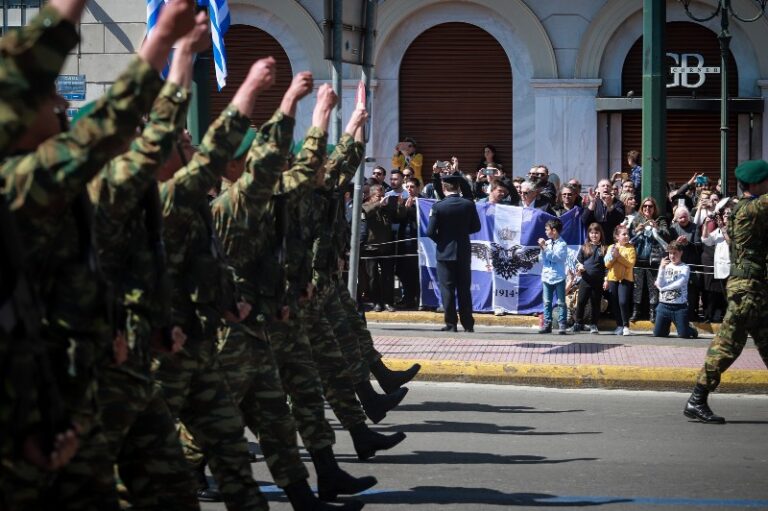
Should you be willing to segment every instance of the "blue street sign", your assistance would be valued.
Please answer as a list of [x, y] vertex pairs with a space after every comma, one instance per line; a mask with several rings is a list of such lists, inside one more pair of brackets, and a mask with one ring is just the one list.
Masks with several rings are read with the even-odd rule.
[[56, 90], [63, 98], [69, 101], [83, 101], [86, 97], [86, 75], [59, 75], [56, 81]]

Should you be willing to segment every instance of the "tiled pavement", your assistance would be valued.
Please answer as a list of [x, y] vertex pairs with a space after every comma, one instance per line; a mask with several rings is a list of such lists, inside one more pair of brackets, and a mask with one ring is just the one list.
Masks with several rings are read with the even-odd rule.
[[[676, 368], [699, 369], [703, 363], [707, 348], [706, 344], [697, 347], [609, 344], [582, 342], [559, 342], [535, 343], [523, 341], [501, 341], [497, 340], [412, 337], [375, 336], [374, 341], [378, 350], [387, 358], [439, 361], [455, 361], [479, 363], [619, 366], [631, 366], [649, 368]], [[766, 370], [756, 349], [747, 347], [731, 368], [733, 370]]]

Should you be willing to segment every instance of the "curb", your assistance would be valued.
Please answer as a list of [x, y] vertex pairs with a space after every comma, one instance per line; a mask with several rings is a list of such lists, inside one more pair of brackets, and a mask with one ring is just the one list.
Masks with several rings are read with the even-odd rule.
[[[443, 324], [443, 317], [442, 313], [422, 311], [373, 312], [368, 310], [365, 314], [367, 321], [383, 323], [412, 323]], [[512, 315], [496, 316], [489, 313], [474, 313], [475, 325], [538, 328], [539, 324], [539, 316], [523, 315]], [[702, 323], [693, 323], [700, 333], [716, 334], [719, 330], [720, 324]], [[652, 331], [655, 324], [647, 320], [633, 322], [629, 325], [631, 329], [637, 331]], [[615, 323], [611, 320], [602, 319], [598, 325], [601, 331], [611, 331], [615, 329]], [[671, 331], [675, 331], [673, 324]]]
[[[656, 390], [689, 392], [694, 386], [699, 369], [692, 368], [578, 365], [485, 363], [456, 361], [439, 361], [412, 359], [386, 358], [387, 364], [392, 370], [404, 370], [416, 363], [421, 364], [421, 369], [415, 379], [425, 381], [451, 381], [456, 382], [510, 384], [565, 388], [595, 388], [641, 390]], [[724, 374], [718, 391], [729, 393], [764, 393], [768, 391], [768, 370], [730, 370]]]

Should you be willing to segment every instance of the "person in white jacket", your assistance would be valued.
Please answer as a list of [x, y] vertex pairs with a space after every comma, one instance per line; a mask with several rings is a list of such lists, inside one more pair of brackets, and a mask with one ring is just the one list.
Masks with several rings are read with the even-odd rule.
[[659, 291], [659, 301], [656, 311], [656, 320], [653, 333], [654, 337], [667, 337], [670, 332], [670, 325], [674, 322], [679, 338], [698, 338], [698, 331], [688, 322], [688, 281], [690, 277], [690, 267], [681, 261], [682, 253], [682, 248], [677, 241], [669, 242], [667, 247], [668, 257], [662, 259], [655, 285]]

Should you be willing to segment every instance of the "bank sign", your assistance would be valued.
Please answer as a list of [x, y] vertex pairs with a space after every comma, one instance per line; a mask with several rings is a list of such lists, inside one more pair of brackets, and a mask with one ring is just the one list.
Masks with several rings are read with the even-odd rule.
[[666, 84], [667, 88], [681, 87], [693, 89], [701, 87], [705, 82], [707, 74], [720, 74], [720, 67], [714, 67], [704, 66], [704, 58], [701, 54], [693, 53], [666, 53], [666, 56], [670, 58], [674, 61], [675, 65], [670, 67], [670, 73], [672, 76], [672, 82]]

